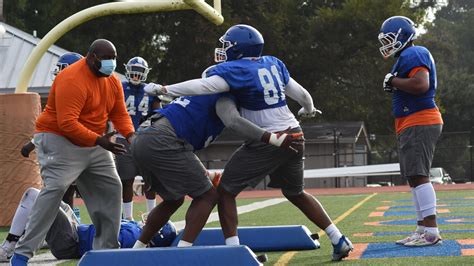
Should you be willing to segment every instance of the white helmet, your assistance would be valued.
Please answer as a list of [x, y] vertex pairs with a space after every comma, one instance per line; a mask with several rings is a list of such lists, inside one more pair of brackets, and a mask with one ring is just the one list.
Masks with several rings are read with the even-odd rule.
[[126, 71], [125, 75], [128, 81], [134, 85], [138, 85], [146, 80], [148, 74], [151, 69], [148, 65], [147, 61], [142, 58], [137, 56], [130, 59], [127, 64], [124, 64]]

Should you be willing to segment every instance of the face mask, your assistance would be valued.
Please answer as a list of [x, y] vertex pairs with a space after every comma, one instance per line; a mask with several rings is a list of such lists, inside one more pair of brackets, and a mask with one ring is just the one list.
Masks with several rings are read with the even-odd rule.
[[99, 70], [99, 72], [100, 72], [108, 76], [112, 75], [112, 74], [116, 67], [116, 60], [114, 59], [110, 59], [106, 60], [101, 60], [101, 66]]

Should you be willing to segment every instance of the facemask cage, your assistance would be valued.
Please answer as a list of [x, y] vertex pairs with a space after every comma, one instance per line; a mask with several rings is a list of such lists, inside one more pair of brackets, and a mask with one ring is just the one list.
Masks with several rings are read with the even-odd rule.
[[223, 62], [227, 61], [228, 57], [227, 56], [227, 50], [235, 45], [232, 42], [224, 40], [222, 36], [219, 40], [222, 44], [222, 48], [215, 48], [215, 59], [214, 57], [215, 62], [220, 63], [218, 62]]

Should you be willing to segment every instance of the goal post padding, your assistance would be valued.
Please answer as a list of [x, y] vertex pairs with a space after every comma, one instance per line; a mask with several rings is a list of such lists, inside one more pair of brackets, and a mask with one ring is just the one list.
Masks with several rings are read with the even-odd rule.
[[0, 226], [9, 226], [11, 222], [17, 207], [25, 190], [30, 187], [41, 188], [42, 183], [36, 158], [36, 153], [32, 152], [29, 158], [25, 158], [21, 156], [20, 151], [23, 145], [31, 140], [35, 126], [35, 122], [41, 111], [41, 103], [39, 94], [35, 93], [19, 93], [15, 94], [0, 94], [0, 181]]

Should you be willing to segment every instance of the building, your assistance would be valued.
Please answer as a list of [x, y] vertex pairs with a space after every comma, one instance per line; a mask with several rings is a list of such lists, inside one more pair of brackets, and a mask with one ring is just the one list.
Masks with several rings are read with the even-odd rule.
[[[20, 73], [27, 59], [33, 50], [37, 45], [41, 39], [20, 30], [0, 21], [0, 93], [14, 93]], [[36, 67], [28, 87], [28, 92], [36, 92], [40, 94], [43, 103], [48, 96], [49, 90], [53, 82], [51, 72], [60, 56], [69, 51], [54, 45], [45, 53]], [[123, 75], [116, 73], [122, 81], [126, 79]]]
[[[306, 143], [305, 158], [305, 169], [315, 169], [354, 166], [368, 165], [371, 146], [369, 140], [369, 136], [365, 127], [364, 122], [358, 121], [356, 122], [335, 122], [313, 123], [303, 123], [302, 127], [305, 134]], [[236, 134], [226, 129], [218, 139], [206, 149], [198, 152], [199, 157], [207, 168], [212, 169], [222, 169], [232, 154], [243, 142], [243, 138]], [[367, 177], [363, 176], [359, 177], [346, 177], [315, 179], [306, 179], [305, 182], [307, 188], [318, 187], [341, 187], [364, 186], [367, 184]], [[265, 187], [266, 181], [259, 186]]]

